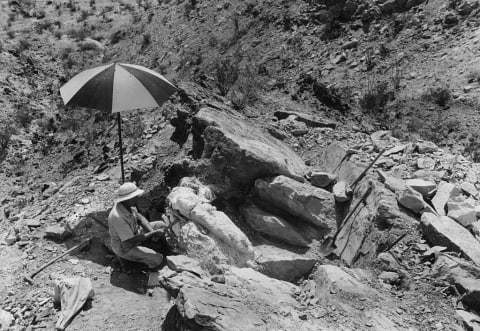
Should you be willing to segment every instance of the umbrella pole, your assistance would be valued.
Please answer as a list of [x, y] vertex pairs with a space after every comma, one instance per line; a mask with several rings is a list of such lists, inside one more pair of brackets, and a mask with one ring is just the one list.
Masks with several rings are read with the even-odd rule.
[[120, 112], [117, 113], [118, 132], [119, 137], [120, 153], [120, 161], [121, 169], [122, 181], [122, 185], [125, 181], [124, 169], [123, 156], [123, 146], [122, 142], [121, 123], [121, 119]]

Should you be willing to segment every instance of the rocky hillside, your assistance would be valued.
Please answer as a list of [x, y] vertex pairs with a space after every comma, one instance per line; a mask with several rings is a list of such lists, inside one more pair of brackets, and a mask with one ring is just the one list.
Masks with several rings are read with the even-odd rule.
[[[0, 36], [1, 117], [0, 128], [0, 213], [2, 298], [0, 324], [2, 330], [54, 329], [60, 309], [50, 297], [56, 280], [80, 276], [90, 279], [96, 294], [75, 317], [68, 329], [107, 330], [473, 330], [479, 327], [480, 225], [478, 146], [476, 131], [479, 79], [477, 52], [479, 3], [473, 0], [277, 1], [66, 1], [2, 1], [0, 19], [5, 24]], [[106, 219], [120, 183], [116, 124], [111, 115], [84, 109], [65, 109], [57, 90], [80, 70], [111, 61], [123, 61], [144, 65], [166, 75], [180, 90], [160, 109], [122, 114], [127, 177], [148, 191], [138, 208], [151, 219], [168, 223], [166, 264], [158, 274], [148, 274], [139, 266], [122, 266], [110, 250]], [[93, 238], [87, 248], [69, 255], [36, 276], [31, 285], [22, 276], [87, 238]], [[358, 177], [374, 161], [366, 176]]]

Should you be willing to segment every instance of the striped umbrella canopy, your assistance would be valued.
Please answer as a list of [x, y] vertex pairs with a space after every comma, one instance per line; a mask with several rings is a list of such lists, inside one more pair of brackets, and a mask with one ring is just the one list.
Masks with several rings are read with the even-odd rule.
[[100, 66], [80, 72], [59, 89], [65, 106], [75, 106], [101, 110], [118, 114], [117, 115], [120, 149], [120, 156], [122, 176], [122, 180], [124, 181], [123, 157], [121, 131], [121, 121], [120, 112], [139, 109], [149, 109], [160, 107], [171, 95], [177, 91], [176, 87], [160, 74], [154, 71], [139, 65], [120, 63], [111, 63], [111, 64]]

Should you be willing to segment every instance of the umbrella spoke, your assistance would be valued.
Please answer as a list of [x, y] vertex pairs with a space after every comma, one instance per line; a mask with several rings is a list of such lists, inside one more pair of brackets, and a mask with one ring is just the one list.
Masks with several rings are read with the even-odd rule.
[[138, 69], [142, 67], [136, 67], [121, 64], [120, 67], [126, 70], [130, 73], [143, 84], [143, 85], [148, 91], [159, 105], [163, 104], [175, 91], [176, 93], [176, 88], [158, 73], [155, 73], [155, 75], [151, 74], [151, 70], [146, 70]]

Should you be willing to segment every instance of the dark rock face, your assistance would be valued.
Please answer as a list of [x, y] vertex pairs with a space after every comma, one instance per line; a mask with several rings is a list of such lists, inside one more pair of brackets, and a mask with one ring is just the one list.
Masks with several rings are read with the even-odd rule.
[[306, 170], [304, 162], [295, 152], [282, 142], [272, 137], [267, 133], [247, 122], [238, 114], [232, 111], [230, 113], [210, 107], [204, 107], [192, 118], [193, 147], [194, 157], [208, 159], [216, 170], [222, 175], [228, 178], [232, 184], [242, 186], [252, 184], [255, 179], [278, 175], [283, 175], [302, 181]]

